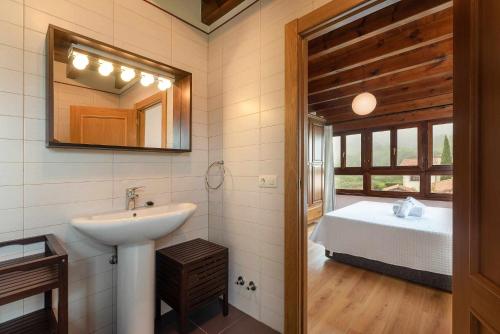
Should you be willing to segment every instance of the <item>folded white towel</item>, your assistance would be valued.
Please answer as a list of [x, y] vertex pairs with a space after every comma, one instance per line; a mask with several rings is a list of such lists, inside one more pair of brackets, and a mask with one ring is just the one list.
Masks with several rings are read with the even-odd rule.
[[394, 212], [395, 216], [400, 209], [400, 207], [404, 202], [404, 200], [396, 200], [398, 201], [394, 202], [393, 207], [393, 214]]
[[412, 210], [413, 204], [410, 202], [405, 200], [399, 205], [399, 209], [397, 210], [396, 215], [397, 217], [404, 218], [409, 215], [411, 208]]
[[412, 197], [407, 197], [406, 201], [408, 201], [412, 203], [412, 207], [409, 213], [410, 216], [421, 217], [422, 217], [425, 211], [425, 207], [426, 207], [424, 204]]
[[396, 216], [401, 218], [405, 218], [407, 216], [422, 217], [424, 213], [425, 209], [425, 205], [412, 197], [408, 197], [404, 200], [397, 200], [393, 205], [393, 211]]

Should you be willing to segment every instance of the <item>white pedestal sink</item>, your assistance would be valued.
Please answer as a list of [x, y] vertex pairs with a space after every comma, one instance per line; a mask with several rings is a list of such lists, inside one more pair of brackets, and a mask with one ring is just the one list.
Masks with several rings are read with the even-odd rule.
[[190, 203], [180, 203], [148, 208], [110, 213], [72, 219], [71, 224], [81, 232], [107, 245], [118, 246], [117, 308], [117, 333], [122, 334], [135, 334], [139, 333], [154, 334], [155, 252], [155, 245], [154, 240], [162, 237], [170, 233], [184, 223], [194, 212], [197, 206]]

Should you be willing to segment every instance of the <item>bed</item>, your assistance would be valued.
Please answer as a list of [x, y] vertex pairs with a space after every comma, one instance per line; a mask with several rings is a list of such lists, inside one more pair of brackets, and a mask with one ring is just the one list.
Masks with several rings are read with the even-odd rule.
[[366, 201], [362, 201], [328, 213], [322, 217], [310, 237], [311, 240], [324, 246], [326, 256], [334, 260], [447, 291], [451, 291], [452, 259], [452, 210], [448, 208], [426, 207], [424, 215], [420, 218], [415, 217], [399, 218], [393, 214], [391, 203], [385, 203]]

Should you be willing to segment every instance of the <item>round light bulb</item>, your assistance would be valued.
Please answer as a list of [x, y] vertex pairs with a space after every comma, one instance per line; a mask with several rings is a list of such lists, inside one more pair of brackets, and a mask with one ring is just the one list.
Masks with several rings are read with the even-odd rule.
[[172, 82], [169, 79], [161, 78], [162, 77], [158, 78], [158, 89], [162, 91], [164, 91], [168, 89], [172, 86]]
[[375, 109], [377, 102], [377, 101], [374, 95], [368, 92], [364, 92], [364, 93], [359, 94], [353, 99], [352, 106], [353, 111], [358, 115], [366, 115], [371, 113]]
[[98, 72], [103, 76], [108, 76], [114, 70], [113, 65], [113, 64], [107, 61], [101, 60], [99, 60], [99, 65]]
[[154, 81], [154, 76], [151, 74], [144, 72], [141, 73], [141, 78], [140, 82], [143, 86], [147, 86], [151, 85]]
[[120, 76], [123, 81], [128, 82], [132, 80], [135, 76], [136, 75], [134, 69], [123, 66], [121, 66], [121, 74]]
[[72, 63], [75, 68], [79, 70], [83, 70], [84, 69], [88, 66], [89, 62], [88, 56], [86, 55], [74, 52], [73, 53], [73, 58]]

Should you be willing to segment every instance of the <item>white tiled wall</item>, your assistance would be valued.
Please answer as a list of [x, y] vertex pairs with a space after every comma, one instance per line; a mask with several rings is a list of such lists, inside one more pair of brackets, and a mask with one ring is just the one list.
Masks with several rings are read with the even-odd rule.
[[[108, 261], [113, 249], [92, 241], [68, 226], [71, 217], [124, 207], [124, 188], [137, 185], [146, 186], [141, 200], [152, 200], [159, 204], [175, 201], [189, 201], [197, 203], [199, 207], [194, 217], [171, 236], [159, 242], [158, 246], [198, 237], [208, 238], [208, 195], [205, 190], [202, 177], [208, 162], [207, 72], [208, 65], [208, 37], [141, 0], [0, 0], [0, 241], [53, 232], [64, 242], [69, 254], [69, 300], [70, 333], [111, 333], [113, 328], [114, 273]], [[57, 25], [175, 66], [193, 73], [193, 153], [183, 154], [141, 153], [86, 150], [50, 149], [45, 148], [45, 34], [49, 23]], [[42, 299], [37, 297], [0, 307], [0, 322], [31, 311], [41, 305]], [[11, 247], [0, 252], [0, 259], [19, 254], [23, 250]]]
[[[284, 287], [284, 197], [283, 193], [284, 147], [284, 25], [293, 19], [309, 12], [328, 1], [296, 0], [261, 0], [221, 28], [210, 34], [209, 47], [208, 80], [209, 162], [224, 159], [227, 172], [223, 189], [209, 192], [210, 211], [209, 216], [209, 238], [230, 247], [230, 301], [239, 308], [279, 331], [283, 331], [284, 307], [283, 299]], [[278, 176], [278, 188], [258, 188], [257, 177], [261, 174], [274, 174]], [[241, 275], [247, 280], [254, 280], [259, 288], [254, 294], [232, 283]]]

